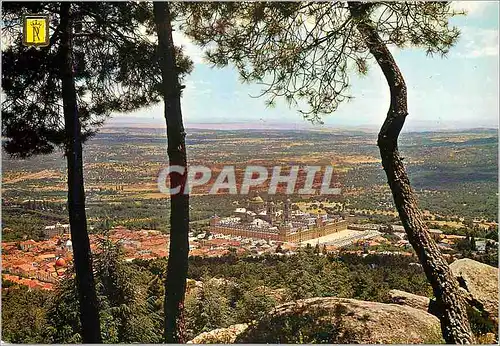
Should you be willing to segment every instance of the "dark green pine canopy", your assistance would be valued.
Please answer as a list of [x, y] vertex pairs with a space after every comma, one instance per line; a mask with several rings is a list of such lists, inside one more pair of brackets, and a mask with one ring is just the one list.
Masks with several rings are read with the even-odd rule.
[[[156, 55], [156, 40], [151, 4], [132, 2], [83, 2], [72, 4], [72, 14], [74, 22], [73, 49], [74, 70], [77, 93], [78, 113], [82, 127], [82, 140], [88, 139], [112, 112], [128, 112], [161, 101], [161, 77]], [[60, 44], [59, 15], [59, 3], [50, 2], [44, 3], [4, 2], [2, 6], [2, 37], [7, 41], [2, 52], [2, 90], [4, 94], [4, 102], [2, 108], [2, 126], [3, 146], [10, 155], [23, 158], [38, 154], [46, 154], [65, 144], [61, 82], [59, 73], [61, 62], [58, 52]], [[50, 15], [50, 46], [38, 49], [25, 47], [22, 43], [22, 15], [27, 13], [41, 13]], [[177, 63], [182, 76], [191, 71], [192, 62], [177, 48]]]

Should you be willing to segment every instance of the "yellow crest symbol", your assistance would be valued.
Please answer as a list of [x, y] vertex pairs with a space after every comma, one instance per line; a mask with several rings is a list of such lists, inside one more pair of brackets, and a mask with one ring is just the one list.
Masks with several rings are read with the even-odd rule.
[[23, 16], [23, 44], [27, 46], [43, 47], [49, 45], [49, 15], [43, 15], [31, 14]]

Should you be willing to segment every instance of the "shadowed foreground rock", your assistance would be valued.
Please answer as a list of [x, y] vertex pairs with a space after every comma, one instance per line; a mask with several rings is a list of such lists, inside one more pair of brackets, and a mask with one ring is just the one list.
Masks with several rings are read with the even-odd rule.
[[389, 295], [391, 299], [391, 302], [395, 304], [408, 306], [425, 311], [429, 311], [429, 307], [431, 302], [430, 298], [413, 294], [403, 291], [393, 289], [389, 291]]
[[202, 334], [194, 339], [192, 343], [225, 343], [229, 342], [242, 343], [363, 343], [389, 343], [393, 344], [428, 343], [426, 344], [443, 343], [439, 320], [434, 316], [424, 311], [410, 307], [397, 305], [329, 297], [307, 299], [281, 305], [267, 317], [252, 323], [247, 327], [241, 324], [237, 332], [235, 326]]
[[493, 267], [470, 259], [464, 258], [453, 262], [450, 267], [454, 275], [458, 280], [461, 287], [465, 289], [468, 302], [480, 310], [486, 311], [494, 322], [498, 325], [498, 268]]
[[227, 328], [222, 328], [213, 330], [209, 332], [205, 332], [199, 335], [192, 340], [187, 343], [200, 344], [229, 344], [234, 343], [237, 336], [247, 329], [248, 324], [237, 324], [231, 326]]

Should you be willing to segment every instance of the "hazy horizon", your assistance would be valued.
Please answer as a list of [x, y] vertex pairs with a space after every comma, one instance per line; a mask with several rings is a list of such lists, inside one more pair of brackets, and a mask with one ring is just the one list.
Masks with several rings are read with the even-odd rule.
[[[318, 125], [314, 125], [309, 122], [304, 120], [293, 122], [274, 122], [254, 121], [250, 119], [247, 121], [229, 121], [225, 122], [209, 121], [185, 122], [185, 127], [191, 129], [236, 130], [243, 130], [247, 129], [258, 130], [324, 130], [330, 130], [334, 129], [345, 130], [357, 130], [373, 132], [377, 132], [382, 124], [364, 125], [348, 125], [344, 124], [334, 125], [330, 124]], [[425, 121], [415, 121], [411, 124], [406, 124], [403, 129], [403, 132], [424, 132], [433, 131], [437, 132], [473, 130], [498, 130], [498, 126], [483, 126], [476, 124], [464, 122], [460, 123], [456, 122], [437, 127], [433, 124]], [[140, 117], [121, 116], [108, 119], [103, 128], [152, 128], [165, 127], [165, 122], [164, 118], [158, 118], [154, 117], [150, 118]]]
[[[461, 35], [457, 43], [445, 58], [427, 56], [424, 49], [389, 47], [403, 74], [408, 88], [408, 116], [403, 131], [456, 130], [471, 128], [498, 128], [498, 118], [499, 108], [498, 19], [499, 3], [494, 1], [453, 2], [454, 8], [467, 10], [469, 15], [453, 17], [449, 22], [460, 29]], [[262, 85], [241, 83], [238, 73], [232, 65], [224, 69], [214, 68], [204, 58], [204, 51], [183, 34], [181, 29], [174, 32], [174, 42], [181, 46], [194, 63], [194, 71], [184, 80], [185, 87], [182, 96], [182, 113], [186, 124], [226, 124], [231, 123], [244, 124], [241, 128], [256, 127], [275, 127], [310, 128], [297, 109], [288, 107], [285, 101], [279, 98], [275, 107], [265, 107], [265, 97], [255, 98], [261, 93]], [[370, 58], [368, 75], [360, 77], [354, 73], [350, 76], [350, 93], [354, 98], [348, 102], [343, 102], [334, 113], [322, 117], [326, 128], [360, 128], [379, 129], [385, 119], [389, 105], [389, 91], [384, 76], [375, 62]], [[141, 122], [158, 126], [164, 125], [163, 105], [159, 103], [129, 114], [112, 114], [122, 121], [137, 122], [136, 118], [142, 118]]]

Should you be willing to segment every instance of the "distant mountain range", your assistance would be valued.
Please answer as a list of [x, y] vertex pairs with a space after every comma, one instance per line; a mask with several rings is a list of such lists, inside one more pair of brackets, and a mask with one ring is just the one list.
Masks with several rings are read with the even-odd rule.
[[[341, 130], [347, 131], [378, 132], [380, 125], [351, 126], [341, 125], [337, 126], [331, 125], [313, 125], [304, 121], [294, 123], [262, 122], [254, 121], [256, 122], [247, 121], [249, 122], [230, 122], [224, 123], [218, 122], [194, 123], [186, 122], [185, 126], [189, 129], [231, 130], [306, 130], [329, 131]], [[472, 126], [466, 123], [452, 123], [444, 125], [441, 123], [438, 127], [428, 122], [411, 121], [413, 122], [404, 127], [403, 132], [436, 132], [471, 131], [498, 131], [498, 128], [490, 127]], [[110, 118], [105, 124], [104, 128], [156, 128], [165, 126], [165, 122], [163, 118], [151, 118], [125, 116]]]

